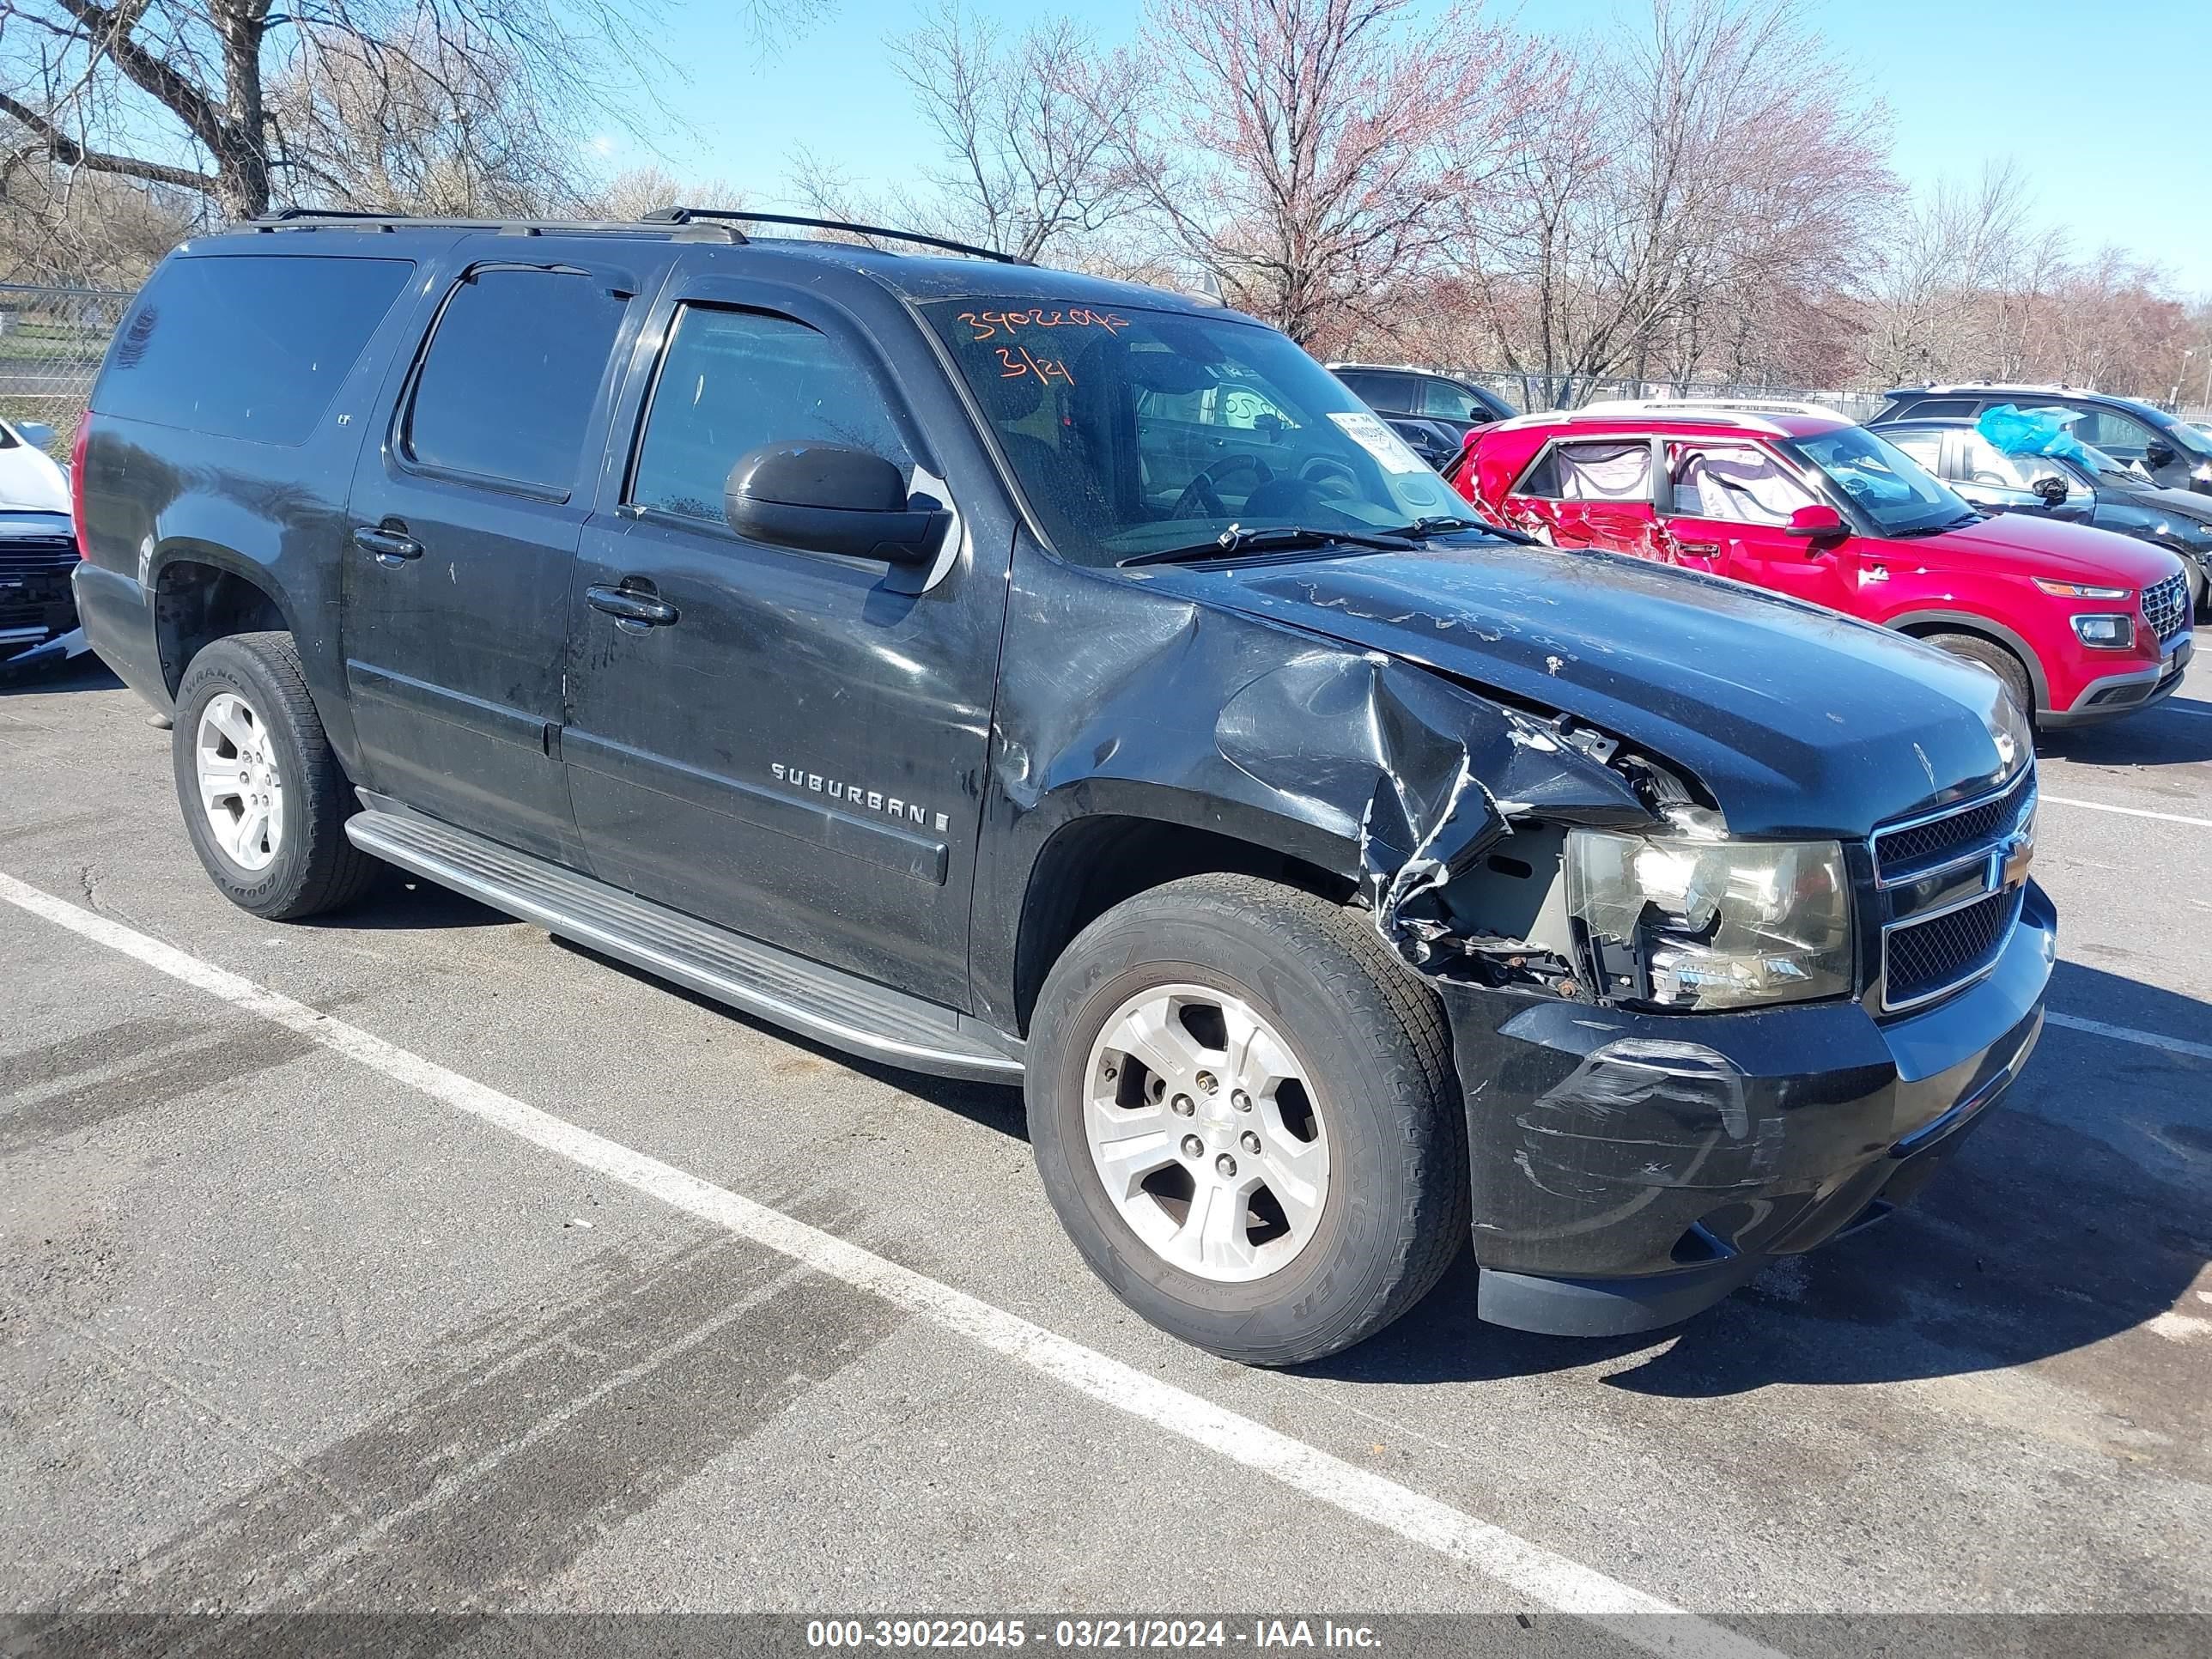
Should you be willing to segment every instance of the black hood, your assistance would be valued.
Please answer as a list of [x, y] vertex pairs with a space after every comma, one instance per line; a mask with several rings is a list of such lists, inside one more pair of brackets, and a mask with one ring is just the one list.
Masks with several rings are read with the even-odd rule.
[[1887, 631], [1719, 578], [1624, 557], [1500, 544], [1457, 544], [1415, 552], [1146, 568], [1140, 579], [1199, 602], [1255, 615], [1416, 662], [1521, 703], [1570, 713], [1695, 775], [1715, 796], [1733, 833], [1760, 836], [1859, 836], [1881, 821], [1972, 793], [2011, 772], [2021, 759], [1997, 722], [1998, 681], [1985, 671]]

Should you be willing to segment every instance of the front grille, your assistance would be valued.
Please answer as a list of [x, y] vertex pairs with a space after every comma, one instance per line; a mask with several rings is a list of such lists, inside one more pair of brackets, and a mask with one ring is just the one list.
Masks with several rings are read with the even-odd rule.
[[1884, 1000], [1893, 1009], [1924, 1000], [1978, 975], [1992, 965], [2016, 916], [2021, 900], [2021, 890], [2016, 888], [1992, 894], [1956, 909], [1893, 928], [1886, 938]]
[[2147, 623], [2161, 642], [2169, 641], [2183, 630], [2188, 620], [2187, 581], [2183, 574], [2178, 574], [2143, 589], [2141, 605]]
[[1887, 881], [1913, 867], [1937, 861], [1943, 857], [1992, 847], [2011, 834], [2033, 808], [2035, 792], [2033, 769], [2026, 769], [2021, 776], [2000, 793], [1945, 815], [1877, 832], [1873, 848], [1879, 875]]
[[0, 538], [0, 582], [70, 569], [78, 561], [78, 550], [70, 537]]

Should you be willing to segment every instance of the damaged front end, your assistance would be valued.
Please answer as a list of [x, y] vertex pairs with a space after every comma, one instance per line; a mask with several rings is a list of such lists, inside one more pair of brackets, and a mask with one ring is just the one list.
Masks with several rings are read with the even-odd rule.
[[1730, 1291], [1773, 1254], [1806, 1249], [1892, 1206], [1923, 1182], [2017, 1073], [2039, 1034], [2053, 918], [2034, 893], [1995, 973], [1954, 1003], [1899, 1025], [1877, 1023], [1859, 1000], [1854, 849], [1837, 842], [1735, 840], [1694, 780], [1570, 716], [1528, 712], [1383, 655], [1317, 651], [1259, 678], [1226, 703], [1215, 736], [1220, 754], [1255, 779], [1356, 816], [1359, 892], [1380, 934], [1437, 990], [1449, 1015], [1466, 1103], [1482, 1316], [1531, 1330], [1589, 1334], [1644, 1330], [1685, 1318]]

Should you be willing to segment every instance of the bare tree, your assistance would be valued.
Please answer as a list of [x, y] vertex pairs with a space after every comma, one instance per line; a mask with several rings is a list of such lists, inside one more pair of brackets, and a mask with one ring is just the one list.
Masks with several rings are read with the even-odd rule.
[[1139, 42], [1140, 61], [1161, 66], [1123, 145], [1148, 213], [1179, 257], [1217, 281], [1227, 297], [1310, 342], [1341, 316], [1370, 314], [1391, 285], [1435, 263], [1452, 230], [1445, 205], [1481, 188], [1510, 119], [1538, 93], [1527, 44], [1484, 20], [1476, 0], [1458, 0], [1417, 38], [1406, 0], [1157, 0]]
[[[305, 133], [295, 148], [273, 87], [393, 88], [385, 113], [398, 115], [408, 88], [437, 88], [449, 107], [464, 108], [494, 88], [504, 110], [528, 109], [542, 131], [565, 131], [588, 112], [619, 112], [645, 99], [656, 58], [641, 21], [648, 0], [308, 0], [278, 9], [268, 0], [10, 0], [0, 15], [0, 112], [21, 131], [18, 154], [34, 154], [63, 167], [124, 176], [205, 194], [227, 217], [263, 213], [277, 191], [310, 194], [330, 187]], [[475, 126], [469, 142], [497, 146], [502, 140]]]
[[[887, 41], [895, 67], [913, 89], [918, 108], [941, 145], [944, 163], [921, 171], [920, 189], [898, 192], [894, 207], [908, 222], [1028, 258], [1068, 252], [1126, 217], [1141, 198], [1119, 146], [1120, 137], [1133, 120], [1138, 84], [1133, 58], [1099, 53], [1088, 33], [1064, 17], [1033, 25], [1011, 39], [999, 25], [964, 10], [957, 0], [938, 0], [913, 30]], [[816, 167], [812, 182], [849, 201], [850, 193]]]
[[1946, 179], [1898, 215], [1876, 247], [1867, 284], [1865, 359], [1874, 376], [1887, 381], [1992, 373], [2003, 353], [1995, 336], [1990, 295], [2022, 267], [2027, 199], [2018, 170], [2007, 165], [1990, 167], [1970, 187]]

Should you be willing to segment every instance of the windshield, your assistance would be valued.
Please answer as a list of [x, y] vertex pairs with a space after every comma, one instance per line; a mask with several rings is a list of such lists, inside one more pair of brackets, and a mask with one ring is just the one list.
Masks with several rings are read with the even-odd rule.
[[1938, 530], [1975, 514], [1966, 502], [1887, 441], [1861, 428], [1852, 427], [1787, 443], [1784, 447], [1824, 475], [1858, 514], [1885, 536], [1921, 533]]
[[1466, 514], [1467, 504], [1367, 406], [1279, 331], [1251, 323], [1130, 307], [1110, 310], [969, 298], [926, 303], [920, 308], [944, 339], [992, 424], [1024, 493], [1058, 553], [1073, 562], [1097, 565], [1210, 542], [1229, 530], [1296, 526], [1327, 532], [1386, 531], [1431, 517]]
[[2148, 405], [2142, 405], [2148, 418], [2160, 428], [2162, 435], [2175, 447], [2197, 459], [2212, 459], [2212, 433], [2208, 433], [2170, 413]]

